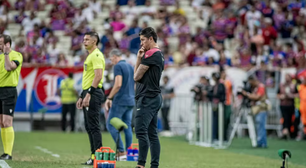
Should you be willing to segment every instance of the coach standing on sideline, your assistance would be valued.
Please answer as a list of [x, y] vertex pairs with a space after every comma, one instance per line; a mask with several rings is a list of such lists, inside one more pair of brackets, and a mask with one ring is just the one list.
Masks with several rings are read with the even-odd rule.
[[6, 35], [0, 35], [0, 50], [4, 53], [1, 53], [0, 58], [0, 114], [1, 136], [4, 150], [4, 154], [0, 156], [0, 160], [12, 160], [12, 153], [14, 141], [13, 117], [17, 98], [17, 91], [16, 87], [18, 84], [23, 60], [23, 56], [18, 52], [10, 49], [12, 41], [10, 36]]
[[99, 41], [99, 37], [97, 33], [93, 32], [86, 32], [84, 38], [83, 43], [85, 47], [89, 54], [86, 59], [84, 63], [83, 71], [82, 86], [83, 91], [77, 102], [77, 109], [83, 109], [85, 122], [85, 128], [88, 134], [90, 142], [91, 150], [91, 158], [86, 162], [82, 164], [86, 165], [93, 165], [94, 155], [95, 151], [101, 147], [102, 147], [102, 138], [100, 130], [100, 113], [103, 95], [102, 89], [104, 69], [105, 69], [105, 63], [104, 56], [101, 51], [97, 47]]
[[136, 87], [136, 97], [135, 95], [137, 110], [135, 118], [135, 128], [136, 136], [139, 142], [139, 153], [138, 164], [136, 168], [144, 168], [146, 161], [149, 146], [150, 144], [151, 158], [151, 168], [158, 168], [159, 164], [160, 152], [160, 144], [157, 131], [157, 118], [158, 112], [161, 107], [162, 103], [162, 99], [160, 87], [160, 81], [163, 69], [164, 69], [164, 57], [157, 44], [157, 35], [154, 29], [150, 27], [144, 29], [140, 32], [141, 48], [138, 52], [136, 64], [134, 70], [134, 80], [137, 82]]
[[119, 153], [119, 160], [126, 160], [126, 151], [128, 147], [132, 144], [133, 135], [131, 125], [132, 116], [133, 112], [133, 108], [135, 104], [135, 99], [134, 101], [135, 96], [134, 85], [135, 83], [133, 79], [134, 72], [133, 71], [133, 67], [124, 60], [123, 61], [121, 55], [122, 55], [121, 51], [117, 49], [112, 49], [109, 55], [113, 65], [114, 65], [114, 74], [115, 82], [112, 90], [109, 95], [105, 104], [106, 110], [110, 112], [107, 121], [107, 128], [116, 143], [118, 136], [118, 131], [110, 124], [110, 120], [115, 117], [120, 118], [129, 128], [124, 130], [125, 135], [126, 145], [124, 149], [123, 143], [119, 135], [119, 147], [118, 145]]

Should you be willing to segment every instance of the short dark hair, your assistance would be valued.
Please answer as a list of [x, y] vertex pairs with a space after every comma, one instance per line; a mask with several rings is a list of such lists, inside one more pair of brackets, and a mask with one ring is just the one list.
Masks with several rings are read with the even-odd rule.
[[73, 72], [69, 72], [68, 76], [69, 78], [73, 78]]
[[286, 46], [292, 48], [294, 46], [290, 43], [286, 43]]
[[209, 81], [209, 77], [208, 77], [204, 75], [199, 78], [202, 79]]
[[144, 37], [148, 38], [152, 37], [155, 43], [157, 42], [157, 34], [154, 29], [155, 28], [150, 27], [146, 27], [148, 28], [145, 28], [142, 30], [141, 31], [139, 34], [139, 36], [143, 35]]
[[2, 34], [1, 36], [0, 34], [0, 38], [4, 38], [4, 44], [9, 43], [11, 47], [12, 43], [12, 40], [10, 36], [8, 35]]
[[248, 80], [257, 80], [257, 77], [254, 75], [252, 75], [248, 77]]
[[90, 31], [92, 32], [86, 32], [85, 35], [90, 35], [88, 36], [95, 37], [97, 40], [96, 45], [98, 45], [100, 40], [99, 37], [98, 33], [94, 32]]
[[218, 72], [214, 72], [212, 75], [212, 77], [216, 78], [218, 81], [220, 78], [220, 73]]

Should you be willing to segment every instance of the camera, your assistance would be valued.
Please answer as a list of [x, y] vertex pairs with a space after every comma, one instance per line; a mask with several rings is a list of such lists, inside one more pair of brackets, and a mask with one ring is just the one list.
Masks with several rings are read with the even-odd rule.
[[195, 93], [194, 100], [197, 101], [202, 101], [205, 97], [205, 95], [203, 95], [203, 91], [210, 92], [211, 88], [209, 85], [198, 84], [194, 86], [191, 90], [191, 91]]
[[202, 91], [204, 87], [204, 85], [200, 84], [198, 84], [192, 88], [191, 91], [195, 93], [194, 100], [199, 101], [201, 101], [203, 98], [203, 93], [202, 95], [203, 92]]
[[242, 90], [243, 91], [251, 93], [252, 91], [252, 89], [250, 83], [247, 81], [243, 81], [244, 85], [243, 87], [237, 89], [240, 89], [237, 91], [237, 95], [239, 95], [243, 96], [242, 106], [243, 105], [244, 105], [248, 107], [250, 107], [250, 104], [251, 100], [247, 97], [242, 94]]
[[193, 87], [190, 91], [195, 93], [194, 100], [195, 101], [201, 101], [205, 100], [206, 96], [204, 93], [207, 92], [207, 93], [211, 91], [209, 90], [212, 90], [211, 85], [210, 87], [209, 81], [210, 79], [206, 76], [201, 76], [200, 79], [199, 83]]

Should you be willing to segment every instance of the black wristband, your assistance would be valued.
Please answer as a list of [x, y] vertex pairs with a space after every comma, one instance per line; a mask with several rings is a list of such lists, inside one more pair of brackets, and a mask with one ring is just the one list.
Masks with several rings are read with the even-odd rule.
[[81, 98], [82, 100], [83, 96], [84, 90], [83, 90], [80, 95], [79, 98]]
[[88, 90], [88, 93], [91, 94], [95, 92], [96, 88], [95, 89], [92, 85]]
[[110, 97], [106, 98], [109, 100], [113, 100], [113, 98], [108, 98]]

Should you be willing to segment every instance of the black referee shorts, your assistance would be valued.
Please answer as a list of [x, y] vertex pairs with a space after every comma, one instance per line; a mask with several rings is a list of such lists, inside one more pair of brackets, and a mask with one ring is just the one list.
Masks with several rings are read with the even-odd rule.
[[14, 116], [14, 112], [17, 99], [17, 91], [16, 87], [0, 87], [0, 114], [3, 114], [8, 115], [13, 117]]
[[[94, 154], [96, 150], [102, 147], [102, 137], [100, 127], [100, 119], [101, 107], [104, 95], [104, 92], [103, 94], [102, 89], [98, 89], [98, 87], [92, 95], [91, 93], [91, 98], [89, 103], [89, 107], [85, 108], [83, 108], [85, 123], [85, 128], [88, 134], [90, 142], [91, 148], [91, 153]], [[86, 90], [85, 89], [82, 93], [82, 98], [84, 99], [88, 91]]]

